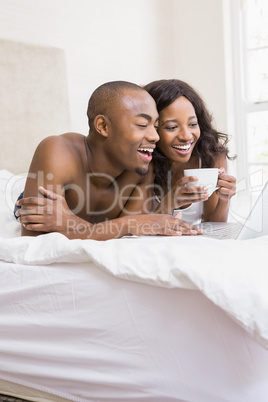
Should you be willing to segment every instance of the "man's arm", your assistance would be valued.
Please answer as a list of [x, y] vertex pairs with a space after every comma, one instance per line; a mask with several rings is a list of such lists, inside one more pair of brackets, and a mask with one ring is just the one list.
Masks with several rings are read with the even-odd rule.
[[33, 197], [22, 199], [18, 202], [23, 208], [18, 211], [21, 221], [27, 231], [33, 231], [39, 233], [56, 232], [60, 232], [70, 239], [82, 239], [105, 240], [121, 237], [127, 235], [135, 235], [139, 236], [144, 235], [160, 235], [179, 236], [183, 234], [190, 235], [202, 234], [202, 231], [195, 228], [191, 225], [181, 220], [180, 216], [174, 217], [169, 215], [153, 214], [145, 214], [130, 216], [124, 216], [116, 219], [108, 220], [96, 224], [92, 224], [74, 215], [69, 209], [63, 196], [48, 191], [41, 188], [39, 190], [46, 198]]
[[[64, 194], [64, 186], [71, 178], [71, 170], [74, 163], [68, 145], [67, 147], [66, 140], [61, 136], [52, 136], [45, 139], [39, 144], [34, 154], [29, 170], [24, 191], [24, 198], [34, 198], [38, 197], [41, 200], [44, 196], [37, 190], [41, 185], [54, 193], [63, 196]], [[42, 233], [42, 230], [40, 231], [28, 229], [22, 224], [22, 229], [21, 231], [22, 235], [35, 236]], [[27, 207], [28, 209], [37, 204], [28, 202]]]

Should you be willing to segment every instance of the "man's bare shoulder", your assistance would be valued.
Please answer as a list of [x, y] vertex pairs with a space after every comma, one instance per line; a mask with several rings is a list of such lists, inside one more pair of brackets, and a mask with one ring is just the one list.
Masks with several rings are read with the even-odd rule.
[[69, 159], [76, 156], [81, 150], [81, 143], [83, 147], [83, 140], [84, 136], [80, 134], [76, 133], [65, 133], [67, 134], [49, 136], [43, 139], [39, 144], [36, 150], [36, 153], [41, 160], [44, 159], [41, 157], [45, 156], [47, 160], [62, 160]]
[[69, 132], [71, 133], [67, 133], [59, 135], [52, 135], [47, 137], [42, 140], [38, 146], [38, 148], [40, 148], [45, 151], [50, 148], [55, 149], [55, 147], [64, 147], [64, 150], [70, 148], [70, 150], [75, 150], [76, 147], [79, 147], [82, 142], [84, 137], [82, 134], [75, 133]]
[[81, 164], [81, 160], [84, 147], [83, 135], [76, 133], [66, 133], [66, 134], [50, 136], [42, 140], [37, 147], [31, 163], [30, 170], [32, 172], [41, 171], [48, 172], [52, 172], [55, 174], [67, 176], [77, 169]]

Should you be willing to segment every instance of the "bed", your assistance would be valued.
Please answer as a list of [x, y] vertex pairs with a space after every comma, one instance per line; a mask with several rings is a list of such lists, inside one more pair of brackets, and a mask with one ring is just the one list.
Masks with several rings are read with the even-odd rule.
[[0, 173], [1, 194], [0, 237], [0, 393], [22, 397], [30, 401], [122, 401], [253, 402], [268, 402], [268, 281], [267, 254], [268, 236], [252, 240], [219, 240], [199, 237], [153, 237], [125, 238], [101, 242], [90, 240], [69, 240], [58, 232], [35, 237], [20, 237], [20, 229], [12, 211], [16, 195], [24, 185], [24, 178], [3, 169]]
[[268, 398], [268, 236], [244, 241], [226, 240], [222, 241], [199, 237], [152, 237], [126, 238], [101, 242], [89, 240], [69, 240], [60, 234], [53, 233], [35, 237], [20, 237], [20, 226], [13, 216], [14, 203], [24, 185], [25, 177], [34, 148], [43, 137], [52, 133], [61, 133], [69, 126], [68, 101], [64, 55], [60, 49], [53, 49], [1, 40], [0, 47], [3, 62], [0, 67], [1, 92], [0, 97], [1, 112], [0, 183], [0, 393], [36, 402], [90, 401], [215, 402], [267, 402]]

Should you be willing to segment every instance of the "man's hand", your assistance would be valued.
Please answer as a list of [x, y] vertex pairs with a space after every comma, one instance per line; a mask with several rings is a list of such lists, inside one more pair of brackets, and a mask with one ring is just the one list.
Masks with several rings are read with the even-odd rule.
[[69, 208], [64, 197], [51, 191], [49, 191], [42, 187], [38, 187], [38, 191], [44, 197], [29, 197], [18, 200], [16, 204], [21, 207], [16, 213], [18, 220], [26, 230], [41, 232], [59, 232], [66, 234], [67, 229], [69, 226], [69, 221], [75, 217]]
[[129, 234], [140, 236], [145, 235], [162, 235], [171, 236], [192, 235], [203, 234], [203, 231], [186, 222], [181, 219], [181, 213], [179, 213], [175, 216], [172, 216], [164, 214], [139, 215], [128, 219]]

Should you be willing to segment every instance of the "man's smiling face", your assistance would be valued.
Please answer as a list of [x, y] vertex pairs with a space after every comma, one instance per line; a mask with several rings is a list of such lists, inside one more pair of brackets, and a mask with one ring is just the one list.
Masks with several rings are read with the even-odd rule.
[[159, 139], [157, 132], [158, 115], [155, 103], [152, 97], [145, 91], [125, 90], [120, 101], [115, 104], [112, 115], [108, 116], [109, 132], [109, 157], [113, 159], [113, 163], [120, 169], [125, 170], [135, 171], [142, 176], [148, 172], [149, 164], [152, 158], [152, 153], [155, 148], [155, 144]]

